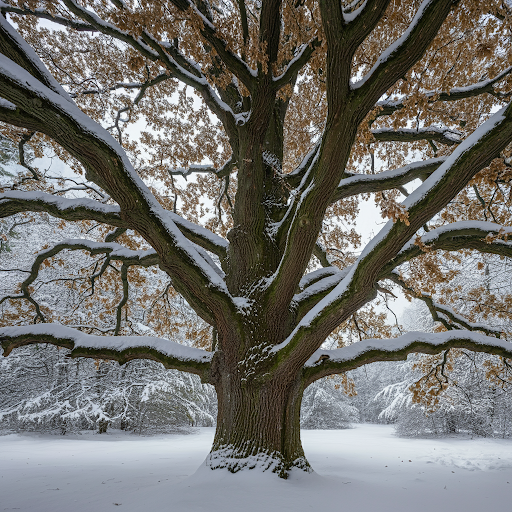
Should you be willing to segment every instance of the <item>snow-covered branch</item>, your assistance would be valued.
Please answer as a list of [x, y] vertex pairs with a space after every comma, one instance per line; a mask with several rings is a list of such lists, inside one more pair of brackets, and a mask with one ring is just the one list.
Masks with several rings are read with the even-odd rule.
[[352, 89], [358, 91], [358, 94], [370, 104], [374, 105], [385, 92], [419, 60], [435, 36], [451, 10], [453, 4], [452, 0], [423, 0], [409, 26], [403, 35], [382, 52], [369, 72], [360, 80], [351, 85]]
[[417, 353], [436, 354], [452, 348], [464, 349], [498, 355], [507, 358], [512, 358], [512, 343], [505, 340], [475, 332], [459, 330], [437, 333], [410, 332], [397, 338], [389, 339], [368, 339], [339, 349], [331, 350], [319, 349], [309, 358], [304, 367], [304, 374], [307, 382], [311, 382], [325, 376], [345, 372], [376, 361], [388, 361], [405, 360], [410, 353]]
[[376, 141], [412, 142], [420, 140], [435, 141], [449, 146], [457, 144], [461, 142], [462, 132], [445, 127], [430, 126], [416, 129], [401, 128], [401, 129], [386, 128], [374, 129], [371, 132]]
[[88, 198], [70, 199], [46, 193], [35, 191], [28, 192], [15, 190], [0, 193], [0, 218], [11, 216], [19, 213], [31, 211], [34, 212], [44, 212], [61, 219], [74, 221], [81, 220], [93, 220], [114, 226], [123, 227], [127, 225], [121, 218], [119, 214], [120, 210], [118, 206], [114, 205], [107, 205]]
[[398, 285], [408, 294], [424, 302], [428, 308], [434, 322], [440, 322], [447, 330], [460, 329], [471, 331], [480, 331], [488, 335], [500, 337], [502, 331], [494, 328], [488, 324], [471, 322], [448, 306], [434, 301], [430, 295], [418, 293], [412, 288], [401, 278], [397, 272], [393, 272], [388, 277], [388, 279]]
[[[495, 91], [493, 86], [512, 73], [512, 66], [510, 66], [491, 79], [486, 79], [470, 85], [462, 87], [455, 87], [447, 91], [430, 91], [423, 94], [429, 104], [439, 101], [445, 102], [450, 101], [456, 101], [478, 96], [482, 94], [487, 93], [497, 97], [503, 97], [504, 95]], [[403, 98], [396, 100], [384, 100], [376, 103], [380, 110], [377, 114], [377, 117], [389, 115], [405, 107], [408, 102], [408, 98]]]
[[195, 3], [189, 0], [172, 0], [173, 4], [179, 9], [183, 11], [191, 10], [201, 21], [203, 25], [201, 30], [201, 34], [215, 49], [227, 69], [239, 79], [249, 91], [252, 91], [256, 82], [256, 72], [249, 67], [247, 63], [230, 50], [228, 43], [221, 38], [217, 29], [210, 19], [199, 10]]
[[204, 376], [208, 370], [213, 354], [202, 350], [182, 345], [166, 339], [143, 336], [101, 336], [89, 335], [75, 329], [58, 324], [42, 323], [28, 326], [0, 328], [0, 341], [6, 357], [14, 348], [26, 345], [40, 343], [47, 343], [71, 349], [70, 357], [84, 357], [115, 360], [123, 364], [134, 359], [151, 359], [162, 363], [166, 368], [182, 370]]
[[460, 144], [448, 158], [411, 194], [403, 201], [402, 206], [408, 217], [395, 222], [389, 221], [365, 248], [344, 279], [306, 314], [286, 340], [274, 347], [274, 352], [281, 351], [298, 360], [306, 353], [305, 347], [319, 345], [332, 330], [336, 326], [349, 317], [351, 313], [373, 298], [376, 292], [377, 281], [382, 275], [387, 266], [420, 228], [447, 204], [469, 181], [476, 173], [500, 153], [512, 137], [512, 103], [495, 114]]
[[499, 255], [512, 258], [512, 242], [507, 240], [512, 234], [512, 227], [485, 221], [461, 221], [448, 224], [432, 230], [420, 236], [416, 236], [409, 241], [389, 264], [382, 269], [384, 273], [415, 257], [422, 255], [427, 251], [443, 250], [452, 251], [463, 249], [474, 249], [480, 252]]
[[276, 89], [279, 89], [292, 81], [299, 72], [307, 63], [313, 54], [316, 48], [321, 45], [321, 41], [316, 37], [308, 43], [303, 45], [297, 50], [296, 54], [287, 65], [281, 74], [273, 79]]
[[200, 255], [175, 224], [170, 214], [160, 204], [140, 178], [129, 161], [123, 149], [107, 131], [94, 122], [73, 104], [47, 87], [25, 70], [4, 56], [0, 54], [0, 83], [4, 98], [26, 111], [22, 116], [16, 111], [7, 119], [9, 123], [45, 133], [57, 142], [84, 165], [88, 173], [88, 179], [99, 185], [119, 204], [121, 216], [130, 227], [142, 234], [151, 245], [160, 249], [161, 267], [173, 277], [173, 281], [191, 304], [198, 308], [204, 318], [213, 323], [211, 312], [214, 303], [218, 306], [220, 301], [223, 308], [233, 309], [234, 305], [224, 281]]
[[333, 202], [358, 194], [367, 193], [373, 193], [400, 187], [418, 178], [424, 180], [444, 162], [446, 158], [440, 157], [412, 163], [397, 169], [381, 172], [377, 174], [355, 174], [349, 175], [341, 181], [338, 188], [333, 197]]

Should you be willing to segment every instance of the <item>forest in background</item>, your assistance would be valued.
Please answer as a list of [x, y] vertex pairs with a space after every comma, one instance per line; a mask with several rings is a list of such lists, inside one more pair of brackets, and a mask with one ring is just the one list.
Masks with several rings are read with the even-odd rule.
[[[119, 429], [145, 435], [166, 432], [187, 432], [192, 427], [215, 425], [217, 399], [213, 386], [201, 383], [199, 376], [164, 368], [161, 363], [148, 360], [135, 360], [121, 366], [118, 362], [68, 357], [69, 350], [49, 345], [19, 347], [8, 358], [0, 357], [0, 433], [31, 431], [65, 434], [89, 430], [105, 433], [110, 429]], [[332, 429], [349, 428], [354, 422], [394, 423], [399, 436], [449, 435], [458, 433], [488, 437], [512, 437], [512, 383], [495, 370], [505, 362], [500, 357], [463, 350], [451, 350], [442, 365], [438, 365], [437, 356], [413, 355], [406, 361], [374, 363], [340, 375], [319, 380], [308, 387], [304, 395], [301, 413], [301, 427], [307, 429]], [[79, 238], [81, 229], [94, 229], [94, 226], [67, 226], [64, 230], [61, 222], [43, 214], [24, 214], [0, 222], [1, 297], [15, 293], [20, 274], [3, 270], [17, 268], [21, 274], [28, 272], [35, 253], [45, 247], [45, 241], [54, 238]], [[74, 279], [63, 279], [56, 264], [42, 269], [37, 291], [38, 303], [65, 316], [68, 312], [77, 313], [77, 307], [95, 287], [100, 287], [100, 299], [90, 314], [102, 316], [101, 290], [102, 280], [108, 282], [108, 270], [115, 272], [115, 267], [94, 273], [98, 282], [91, 278], [90, 259], [77, 252], [73, 255], [76, 270]], [[179, 296], [169, 290], [162, 305], [155, 305], [154, 310], [130, 311], [132, 334], [155, 335], [150, 326], [164, 312], [175, 320], [169, 338], [189, 346], [204, 346], [206, 326]], [[399, 312], [393, 335], [401, 335], [400, 320], [406, 330], [434, 331], [438, 328], [424, 303], [414, 301], [404, 312]], [[21, 169], [19, 152], [6, 138], [0, 140], [0, 174], [4, 186], [14, 184]], [[507, 270], [499, 258], [487, 258], [481, 285], [489, 287], [493, 285], [491, 275], [498, 276]], [[9, 322], [18, 312], [6, 301], [2, 301], [0, 313], [2, 322]], [[29, 153], [23, 161], [27, 166], [34, 156]], [[119, 291], [108, 287], [103, 293], [110, 295]], [[157, 281], [162, 277], [156, 274], [145, 282]], [[465, 279], [463, 273], [458, 281], [463, 288]]]

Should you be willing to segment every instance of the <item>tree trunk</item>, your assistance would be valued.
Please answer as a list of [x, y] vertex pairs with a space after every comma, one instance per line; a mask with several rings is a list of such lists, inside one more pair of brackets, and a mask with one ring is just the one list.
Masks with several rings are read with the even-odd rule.
[[290, 470], [295, 468], [308, 472], [312, 471], [303, 451], [300, 436], [300, 409], [304, 385], [300, 377], [289, 378], [287, 382], [279, 382], [276, 378], [262, 383], [255, 379], [249, 381], [241, 378], [239, 373], [224, 374], [216, 385], [218, 400], [218, 415], [216, 433], [212, 449], [205, 463], [212, 469], [225, 468], [234, 473], [242, 469], [259, 468], [264, 471], [270, 470], [287, 479]]

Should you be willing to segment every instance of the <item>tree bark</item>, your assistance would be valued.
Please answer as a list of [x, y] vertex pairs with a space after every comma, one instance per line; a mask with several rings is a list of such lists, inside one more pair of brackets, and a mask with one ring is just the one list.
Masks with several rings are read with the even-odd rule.
[[300, 410], [304, 386], [302, 376], [291, 376], [284, 382], [278, 379], [262, 382], [258, 378], [250, 380], [243, 378], [239, 372], [223, 373], [216, 385], [218, 400], [218, 413], [216, 433], [212, 449], [206, 460], [206, 465], [212, 469], [225, 468], [234, 473], [245, 468], [249, 469], [258, 468], [264, 471], [269, 470], [286, 479], [292, 469], [298, 469], [308, 472], [312, 471], [303, 451], [300, 436]]

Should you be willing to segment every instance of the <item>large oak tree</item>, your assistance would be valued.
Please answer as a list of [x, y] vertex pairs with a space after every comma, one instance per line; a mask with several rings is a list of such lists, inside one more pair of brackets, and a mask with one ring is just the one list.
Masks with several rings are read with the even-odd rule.
[[[411, 352], [435, 353], [433, 376], [442, 375], [447, 349], [464, 348], [501, 355], [506, 370], [512, 349], [499, 319], [510, 317], [512, 303], [508, 288], [474, 287], [463, 311], [449, 307], [462, 301], [448, 290], [458, 263], [466, 265], [471, 254], [483, 254], [481, 262], [512, 257], [511, 227], [512, 55], [512, 7], [508, 1], [444, 0], [236, 0], [10, 0], [0, 2], [0, 116], [4, 135], [20, 143], [20, 161], [28, 172], [0, 193], [0, 217], [42, 212], [66, 222], [101, 225], [86, 238], [61, 240], [38, 253], [17, 295], [4, 297], [3, 304], [16, 309], [0, 333], [5, 354], [22, 345], [45, 342], [71, 349], [71, 355], [127, 361], [136, 358], [153, 358], [168, 367], [195, 373], [216, 387], [219, 407], [216, 436], [207, 464], [234, 470], [257, 466], [286, 476], [291, 468], [310, 469], [300, 442], [299, 415], [303, 390], [315, 380], [376, 361], [404, 359]], [[73, 328], [38, 302], [35, 285], [42, 267], [58, 257], [60, 266], [76, 250], [89, 252], [96, 262], [89, 275], [91, 290], [107, 274], [118, 283], [120, 297], [108, 330], [99, 317]], [[152, 326], [161, 337], [130, 336], [129, 310], [135, 307], [129, 291], [152, 285], [146, 269], [154, 267], [169, 278], [167, 288], [136, 295], [143, 308], [171, 292], [180, 294], [206, 325], [212, 342], [200, 349], [169, 341], [172, 314]], [[394, 288], [425, 301], [441, 329], [433, 334], [412, 332], [395, 337], [374, 305], [379, 295], [385, 301]], [[388, 222], [364, 248], [353, 226], [359, 201], [374, 196]], [[50, 146], [75, 172], [75, 185], [32, 167], [23, 155], [30, 144], [36, 152]], [[339, 341], [337, 350], [321, 349], [327, 338]], [[181, 178], [194, 173], [196, 178], [186, 187]], [[70, 196], [69, 189], [83, 189], [84, 197]], [[360, 341], [348, 343], [354, 332]]]

